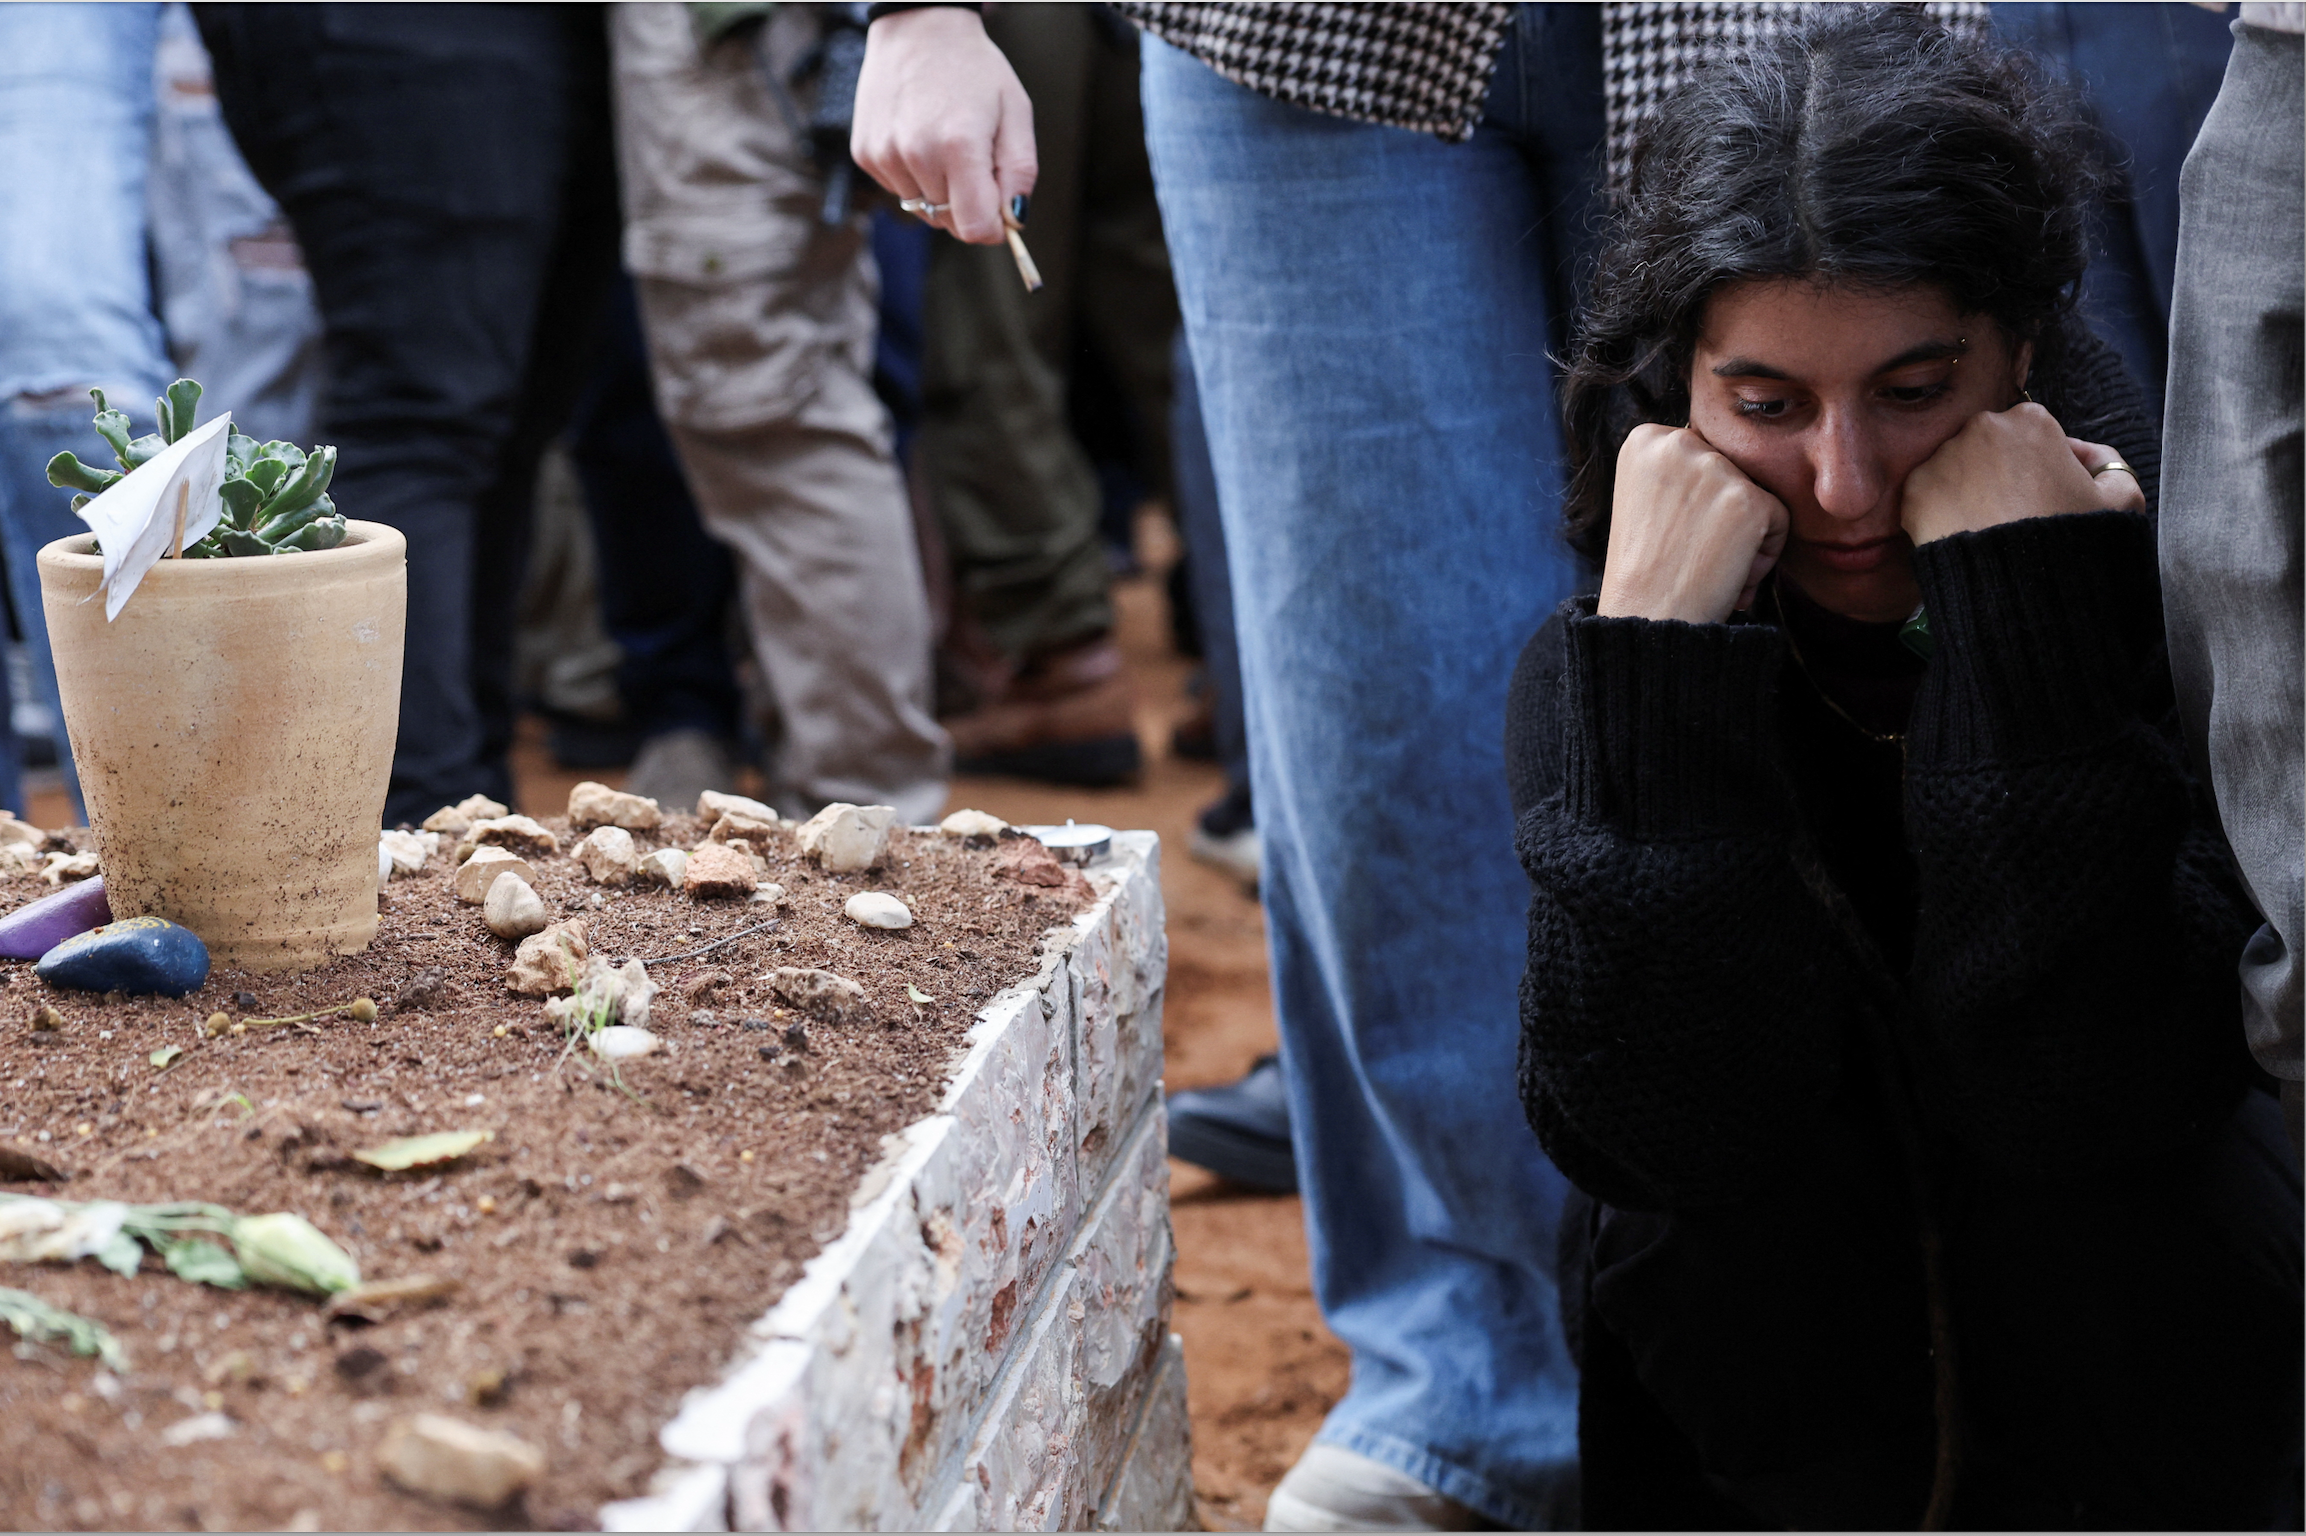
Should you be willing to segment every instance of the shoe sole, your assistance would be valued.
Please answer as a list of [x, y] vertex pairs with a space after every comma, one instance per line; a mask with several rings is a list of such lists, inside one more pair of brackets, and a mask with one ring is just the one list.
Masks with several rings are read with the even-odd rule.
[[1216, 1174], [1236, 1184], [1270, 1193], [1293, 1194], [1299, 1190], [1292, 1150], [1286, 1146], [1277, 1146], [1271, 1139], [1195, 1116], [1172, 1117], [1168, 1126], [1168, 1148], [1170, 1155]]

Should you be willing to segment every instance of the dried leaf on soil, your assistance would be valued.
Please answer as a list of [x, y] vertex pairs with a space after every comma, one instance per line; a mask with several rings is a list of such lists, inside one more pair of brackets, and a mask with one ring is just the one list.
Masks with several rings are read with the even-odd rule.
[[15, 1148], [0, 1146], [0, 1180], [17, 1181], [26, 1180], [65, 1181], [69, 1176], [54, 1165], [38, 1157]]
[[165, 1046], [152, 1052], [149, 1058], [151, 1066], [159, 1070], [165, 1070], [183, 1055], [183, 1048], [176, 1046]]
[[494, 1138], [491, 1130], [440, 1133], [395, 1139], [352, 1153], [355, 1160], [384, 1171], [399, 1171], [453, 1161]]

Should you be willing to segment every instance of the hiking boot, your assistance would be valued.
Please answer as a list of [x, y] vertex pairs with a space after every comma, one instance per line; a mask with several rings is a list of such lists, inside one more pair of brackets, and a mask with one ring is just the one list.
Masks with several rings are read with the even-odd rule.
[[1180, 1090], [1169, 1097], [1167, 1109], [1169, 1154], [1241, 1185], [1276, 1193], [1293, 1193], [1297, 1188], [1285, 1078], [1277, 1053], [1259, 1057], [1249, 1073], [1235, 1083], [1212, 1088]]
[[1134, 723], [1133, 695], [1117, 645], [1107, 635], [1036, 659], [995, 697], [973, 710], [941, 721], [952, 738], [956, 773], [1012, 776], [1081, 787], [1107, 787], [1135, 778], [1142, 764]]

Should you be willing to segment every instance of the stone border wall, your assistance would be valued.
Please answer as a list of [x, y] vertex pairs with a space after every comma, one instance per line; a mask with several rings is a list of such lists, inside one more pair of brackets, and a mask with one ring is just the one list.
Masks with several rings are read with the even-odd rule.
[[1166, 948], [1156, 835], [1116, 833], [1111, 852], [1088, 868], [1100, 900], [1047, 942], [1038, 974], [981, 1009], [938, 1112], [885, 1139], [886, 1154], [853, 1193], [850, 1223], [758, 1323], [719, 1382], [693, 1390], [658, 1437], [668, 1459], [646, 1496], [602, 1508], [604, 1530], [1047, 1529], [1183, 1529], [1192, 1513], [1182, 1354], [1168, 1329], [1173, 1299], [1165, 1124], [1159, 1083]]

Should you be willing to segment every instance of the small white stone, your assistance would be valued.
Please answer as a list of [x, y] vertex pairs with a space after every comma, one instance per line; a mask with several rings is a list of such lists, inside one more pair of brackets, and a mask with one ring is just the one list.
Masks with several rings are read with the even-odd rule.
[[46, 883], [60, 887], [62, 883], [93, 877], [101, 872], [98, 855], [92, 850], [76, 853], [51, 852], [45, 855], [47, 867], [41, 871], [41, 877]]
[[697, 818], [709, 826], [725, 815], [733, 814], [772, 824], [780, 820], [777, 812], [762, 802], [738, 795], [708, 790], [700, 795], [696, 811]]
[[773, 883], [768, 883], [757, 889], [749, 899], [750, 903], [764, 905], [783, 905], [786, 900], [786, 892], [783, 886]]
[[424, 830], [459, 838], [476, 822], [503, 817], [509, 814], [509, 808], [483, 795], [475, 794], [453, 806], [446, 806], [428, 816], [422, 824]]
[[659, 1037], [644, 1028], [620, 1024], [603, 1028], [591, 1035], [590, 1046], [594, 1053], [608, 1060], [632, 1059], [657, 1051], [663, 1044]]
[[485, 845], [503, 846], [528, 855], [557, 854], [561, 848], [558, 837], [531, 818], [517, 814], [472, 823], [458, 844], [458, 859], [468, 858], [473, 848]]
[[652, 830], [662, 822], [662, 811], [657, 800], [614, 790], [597, 782], [585, 781], [574, 786], [569, 797], [567, 815], [572, 827], [581, 830], [607, 825], [633, 830]]
[[960, 809], [946, 816], [939, 824], [939, 830], [947, 835], [965, 838], [996, 836], [1009, 825], [999, 818], [976, 809]]
[[380, 835], [380, 846], [390, 859], [392, 872], [397, 875], [418, 874], [438, 852], [442, 841], [441, 835], [435, 832], [410, 832], [389, 829]]
[[574, 850], [575, 856], [593, 880], [600, 884], [621, 885], [628, 883], [641, 868], [641, 861], [631, 833], [615, 825], [603, 825], [590, 832]]
[[853, 872], [869, 869], [881, 860], [896, 813], [890, 806], [858, 806], [843, 802], [829, 804], [795, 832], [796, 843], [803, 854], [816, 859], [829, 872]]
[[44, 862], [43, 855], [37, 845], [13, 842], [0, 842], [0, 875], [18, 875], [39, 872]]
[[498, 877], [490, 886], [483, 903], [484, 921], [492, 933], [502, 939], [519, 940], [540, 932], [548, 925], [549, 917], [543, 902], [526, 879], [517, 874]]
[[844, 914], [862, 927], [891, 930], [908, 928], [915, 922], [912, 913], [900, 899], [886, 892], [868, 891], [852, 895], [844, 905]]
[[502, 848], [483, 846], [476, 849], [458, 868], [453, 878], [453, 886], [459, 900], [467, 904], [482, 904], [494, 883], [506, 873], [517, 874], [533, 888], [537, 882], [536, 872], [526, 860]]
[[661, 884], [677, 889], [681, 886], [689, 856], [681, 849], [661, 849], [640, 860], [639, 875], [650, 883]]
[[378, 889], [381, 894], [388, 886], [392, 871], [392, 858], [390, 849], [380, 842], [378, 853]]
[[0, 846], [19, 845], [37, 848], [45, 841], [45, 833], [4, 809], [0, 809]]
[[378, 1465], [389, 1479], [412, 1493], [493, 1509], [543, 1476], [546, 1458], [535, 1447], [509, 1433], [486, 1429], [441, 1415], [419, 1413], [392, 1425], [378, 1453]]
[[238, 1424], [224, 1413], [211, 1411], [199, 1414], [177, 1422], [161, 1432], [159, 1437], [163, 1445], [174, 1448], [199, 1442], [229, 1438], [237, 1432]]

